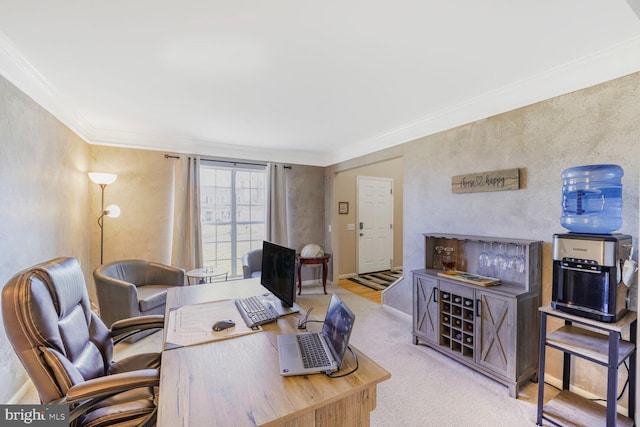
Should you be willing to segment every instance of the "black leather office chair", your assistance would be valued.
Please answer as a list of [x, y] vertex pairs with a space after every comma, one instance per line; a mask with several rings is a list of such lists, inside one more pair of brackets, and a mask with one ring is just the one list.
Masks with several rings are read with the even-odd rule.
[[154, 425], [156, 416], [155, 389], [159, 384], [160, 355], [156, 353], [134, 355], [116, 362], [112, 360], [114, 343], [142, 329], [163, 327], [163, 316], [150, 316], [118, 321], [109, 330], [91, 309], [83, 273], [76, 258], [62, 257], [34, 266], [13, 276], [2, 289], [2, 316], [9, 341], [35, 386], [42, 404], [70, 404], [72, 409], [70, 416], [72, 425], [84, 427]]

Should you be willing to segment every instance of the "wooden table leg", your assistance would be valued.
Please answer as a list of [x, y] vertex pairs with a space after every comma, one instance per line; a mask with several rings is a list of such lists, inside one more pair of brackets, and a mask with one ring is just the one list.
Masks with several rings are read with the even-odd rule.
[[325, 259], [323, 262], [323, 268], [322, 266], [323, 272], [323, 279], [322, 277], [323, 283], [323, 288], [325, 296], [327, 294], [326, 287], [327, 278], [328, 272], [328, 259]]

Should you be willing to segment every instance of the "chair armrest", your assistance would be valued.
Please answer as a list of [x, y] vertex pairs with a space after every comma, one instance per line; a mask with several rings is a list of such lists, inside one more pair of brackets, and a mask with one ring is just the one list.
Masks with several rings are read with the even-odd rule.
[[136, 285], [127, 281], [110, 277], [100, 271], [100, 269], [96, 269], [93, 274], [101, 313], [100, 316], [104, 322], [108, 325], [118, 320], [136, 316], [140, 314], [138, 303], [138, 294]]
[[125, 391], [137, 388], [146, 387], [159, 386], [159, 369], [143, 369], [135, 371], [113, 374], [88, 380], [71, 387], [67, 392], [66, 397], [61, 403], [71, 404], [88, 399], [113, 395]]
[[117, 343], [140, 331], [151, 329], [162, 329], [164, 326], [164, 315], [147, 315], [145, 316], [141, 316], [124, 319], [114, 322], [109, 331], [110, 334], [115, 343]]
[[[70, 424], [79, 417], [89, 411], [103, 400], [119, 393], [142, 387], [159, 387], [159, 369], [143, 369], [129, 372], [114, 374], [96, 378], [83, 382], [71, 387], [64, 398], [51, 403], [72, 405], [72, 409], [70, 413], [69, 420]], [[155, 419], [155, 411], [148, 419], [151, 420]], [[73, 407], [74, 403], [78, 406]]]

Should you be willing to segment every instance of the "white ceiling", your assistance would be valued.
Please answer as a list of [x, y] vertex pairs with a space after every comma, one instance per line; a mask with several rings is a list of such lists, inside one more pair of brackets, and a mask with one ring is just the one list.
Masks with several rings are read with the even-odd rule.
[[253, 0], [101, 0], [0, 0], [0, 73], [61, 120], [90, 143], [134, 147], [246, 159], [271, 160], [324, 166], [640, 70], [640, 20], [626, 0], [458, 0], [373, 0], [363, 1]]

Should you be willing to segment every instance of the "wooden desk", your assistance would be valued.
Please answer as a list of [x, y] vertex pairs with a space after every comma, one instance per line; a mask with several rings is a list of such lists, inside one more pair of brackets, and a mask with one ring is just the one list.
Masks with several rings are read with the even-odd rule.
[[[333, 426], [370, 425], [370, 413], [376, 406], [376, 385], [390, 377], [390, 373], [357, 350], [359, 368], [354, 374], [334, 380], [322, 374], [286, 377], [279, 375], [277, 335], [297, 331], [294, 315], [288, 315], [271, 324], [263, 326], [264, 331], [227, 340], [163, 351], [160, 385], [158, 427], [193, 426]], [[238, 281], [207, 284], [199, 286], [170, 288], [167, 294], [167, 318], [170, 309], [184, 305], [265, 293], [257, 278]], [[348, 351], [341, 372], [346, 372], [354, 366], [353, 358]], [[298, 298], [297, 303], [304, 309], [316, 295]], [[311, 324], [318, 329], [321, 324]]]
[[331, 256], [330, 254], [326, 254], [320, 257], [303, 257], [299, 255], [296, 255], [297, 270], [298, 280], [298, 295], [301, 295], [302, 284], [301, 273], [301, 269], [302, 265], [322, 265], [322, 281], [324, 293], [326, 296], [326, 284], [328, 272], [328, 262]]

